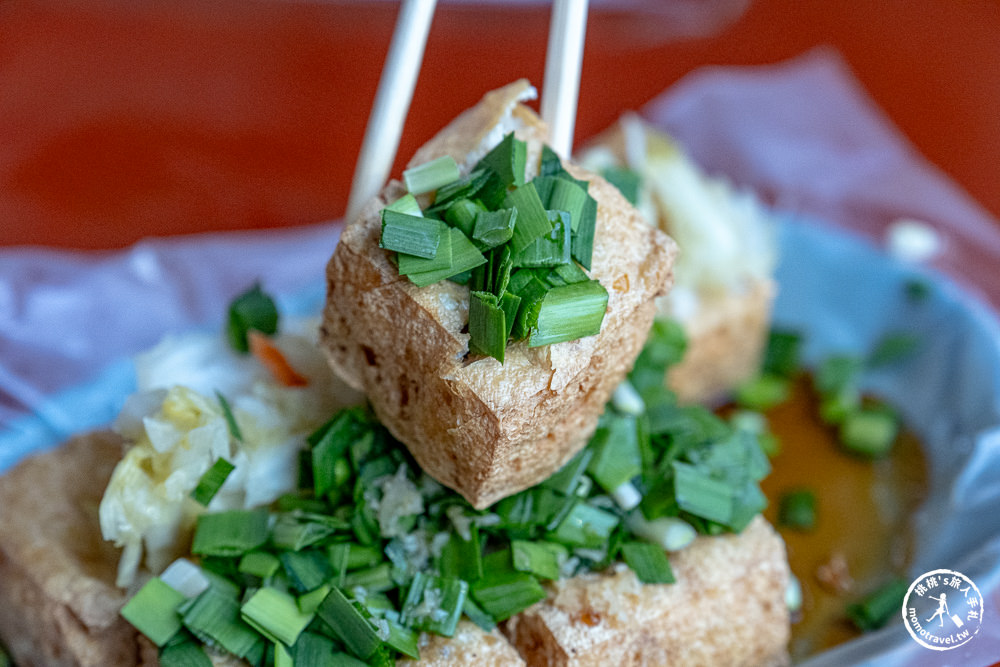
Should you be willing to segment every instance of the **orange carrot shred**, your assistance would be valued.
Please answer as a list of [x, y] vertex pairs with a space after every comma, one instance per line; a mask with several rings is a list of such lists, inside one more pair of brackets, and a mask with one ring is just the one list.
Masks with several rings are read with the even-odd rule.
[[293, 368], [279, 348], [265, 335], [255, 330], [250, 330], [247, 335], [251, 353], [270, 373], [280, 384], [289, 387], [304, 386], [308, 385], [308, 379], [299, 373]]

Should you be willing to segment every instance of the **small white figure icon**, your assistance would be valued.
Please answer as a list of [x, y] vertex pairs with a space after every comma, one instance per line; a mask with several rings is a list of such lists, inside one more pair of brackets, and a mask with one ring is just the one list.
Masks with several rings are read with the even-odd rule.
[[945, 614], [949, 613], [947, 604], [946, 593], [942, 593], [939, 599], [932, 596], [928, 596], [932, 599], [938, 601], [938, 607], [935, 613], [930, 618], [926, 619], [926, 622], [930, 622], [936, 617], [940, 618], [940, 627], [944, 627], [944, 618]]

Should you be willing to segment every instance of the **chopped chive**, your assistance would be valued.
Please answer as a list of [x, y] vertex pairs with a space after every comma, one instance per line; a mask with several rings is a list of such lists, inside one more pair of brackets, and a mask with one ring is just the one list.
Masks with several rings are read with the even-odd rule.
[[843, 447], [852, 453], [875, 459], [887, 456], [895, 441], [899, 428], [898, 419], [893, 411], [883, 404], [859, 409], [847, 416], [841, 424], [839, 434], [840, 441]]
[[502, 245], [511, 239], [517, 218], [517, 210], [512, 208], [507, 208], [494, 211], [479, 211], [475, 216], [473, 233], [471, 237], [473, 241], [477, 241], [483, 248], [492, 248]]
[[379, 246], [382, 248], [427, 259], [432, 259], [436, 256], [442, 235], [442, 225], [440, 221], [398, 212], [391, 209], [383, 209], [381, 216], [382, 224]]
[[271, 530], [271, 542], [275, 547], [297, 551], [326, 539], [336, 531], [346, 529], [346, 523], [328, 515], [313, 514], [300, 512], [291, 512], [278, 515]]
[[468, 592], [468, 583], [460, 579], [433, 576], [418, 572], [413, 579], [404, 602], [401, 617], [403, 624], [418, 630], [427, 631], [447, 637], [452, 637], [462, 612], [463, 604]]
[[230, 435], [239, 442], [243, 442], [243, 436], [229, 404], [226, 398], [217, 390], [215, 393], [225, 418]]
[[592, 196], [588, 195], [581, 213], [579, 224], [573, 228], [574, 233], [572, 241], [572, 257], [582, 265], [585, 269], [590, 270], [596, 229], [597, 209], [597, 202]]
[[271, 587], [264, 587], [256, 591], [241, 607], [241, 616], [251, 626], [273, 641], [279, 641], [286, 646], [292, 646], [314, 617], [313, 614], [306, 614], [300, 611], [294, 598], [287, 593]]
[[782, 403], [788, 399], [791, 390], [789, 380], [781, 376], [765, 373], [740, 385], [736, 391], [736, 401], [740, 406], [756, 410], [766, 410]]
[[488, 168], [475, 168], [468, 176], [460, 178], [437, 189], [434, 205], [428, 210], [440, 210], [443, 206], [445, 210], [450, 203], [460, 199], [470, 199], [486, 186], [490, 179], [497, 176]]
[[539, 176], [555, 176], [563, 172], [563, 167], [561, 159], [548, 145], [543, 145], [539, 171]]
[[507, 193], [506, 198], [506, 205], [517, 209], [517, 217], [512, 238], [510, 242], [513, 253], [518, 253], [538, 238], [550, 233], [553, 227], [532, 183], [527, 183]]
[[560, 567], [569, 555], [565, 545], [541, 541], [512, 540], [511, 545], [514, 570], [531, 573], [543, 579], [555, 580], [560, 578]]
[[496, 623], [492, 616], [487, 613], [475, 602], [470, 594], [467, 596], [463, 605], [463, 613], [476, 625], [485, 632], [491, 632], [496, 629]]
[[347, 599], [338, 588], [333, 588], [317, 609], [317, 616], [322, 619], [338, 639], [356, 656], [364, 660], [370, 658], [382, 643], [375, 630], [365, 614]]
[[263, 645], [260, 635], [241, 619], [238, 592], [234, 585], [231, 590], [220, 584], [216, 583], [196, 598], [185, 603], [181, 608], [184, 626], [196, 636], [204, 642], [214, 644], [239, 657], [244, 658], [256, 653]]
[[506, 328], [504, 340], [509, 339], [512, 334], [522, 298], [505, 290], [499, 300], [499, 308], [503, 311]]
[[403, 172], [403, 179], [409, 193], [416, 195], [427, 193], [459, 180], [460, 175], [457, 163], [451, 156], [445, 155], [420, 165], [408, 169]]
[[529, 348], [582, 338], [599, 333], [607, 306], [608, 294], [605, 288], [596, 280], [552, 288], [547, 292], [541, 301], [537, 316], [529, 336]]
[[571, 229], [569, 225], [569, 215], [564, 211], [546, 211], [547, 215], [552, 227], [552, 231], [536, 239], [519, 252], [514, 255], [513, 260], [514, 265], [518, 267], [553, 267], [569, 264], [571, 260]]
[[596, 482], [609, 493], [614, 491], [620, 486], [640, 474], [642, 470], [640, 452], [638, 422], [636, 417], [613, 415], [595, 433], [591, 441], [591, 445], [594, 455], [588, 467], [588, 471]]
[[621, 545], [623, 560], [635, 573], [638, 579], [645, 584], [664, 584], [673, 583], [675, 579], [664, 549], [656, 545], [645, 542], [628, 541]]
[[478, 605], [497, 622], [505, 620], [529, 607], [536, 602], [545, 599], [546, 593], [534, 576], [523, 572], [502, 572], [495, 574], [491, 573], [471, 586], [470, 593]]
[[331, 424], [312, 448], [311, 453], [314, 492], [317, 497], [322, 497], [337, 486], [338, 479], [337, 468], [337, 462], [342, 459], [351, 443], [360, 436], [361, 427], [351, 419], [349, 413], [341, 413], [342, 416]]
[[865, 632], [873, 631], [882, 627], [897, 614], [902, 606], [909, 585], [905, 579], [897, 578], [877, 589], [859, 601], [848, 605], [846, 611], [848, 618], [861, 630]]
[[445, 213], [445, 219], [447, 223], [453, 227], [462, 231], [464, 235], [471, 238], [475, 227], [477, 216], [480, 213], [486, 211], [485, 207], [468, 199], [459, 199], [451, 204], [447, 209]]
[[526, 159], [526, 143], [516, 138], [512, 132], [507, 134], [501, 142], [479, 161], [476, 167], [486, 167], [496, 173], [505, 186], [520, 186], [524, 184]]
[[[160, 667], [212, 667], [212, 662], [198, 643], [189, 639], [185, 641], [173, 642], [163, 647], [158, 656]], [[0, 665], [4, 664], [0, 660]]]
[[185, 596], [168, 585], [157, 577], [153, 577], [125, 604], [120, 613], [125, 619], [157, 646], [162, 646], [180, 631], [182, 624], [178, 609], [186, 600]]
[[308, 614], [314, 614], [322, 601], [328, 595], [331, 588], [331, 584], [325, 583], [318, 587], [297, 597], [296, 602], [301, 612]]
[[413, 194], [407, 193], [402, 196], [393, 202], [387, 205], [386, 208], [393, 211], [417, 217], [424, 217], [420, 206]]
[[779, 523], [787, 527], [802, 531], [810, 531], [814, 529], [816, 524], [816, 496], [810, 489], [796, 489], [782, 493], [779, 503]]
[[829, 396], [857, 388], [863, 368], [863, 360], [858, 357], [843, 355], [834, 355], [824, 360], [817, 369], [814, 377], [814, 381], [817, 391], [823, 396]]
[[238, 556], [259, 547], [268, 539], [268, 514], [265, 508], [255, 510], [232, 510], [224, 512], [203, 514], [198, 517], [191, 550], [194, 554], [224, 556]]
[[208, 505], [223, 485], [230, 474], [236, 467], [224, 458], [219, 458], [202, 476], [195, 488], [191, 491], [191, 496], [195, 501], [204, 506]]
[[258, 282], [247, 291], [237, 297], [231, 304], [228, 311], [227, 335], [230, 345], [239, 352], [246, 353], [250, 350], [246, 334], [250, 330], [255, 330], [269, 336], [277, 333], [279, 318], [277, 308], [272, 298], [263, 292]]
[[293, 587], [300, 593], [308, 592], [317, 588], [333, 576], [333, 569], [329, 561], [323, 552], [313, 549], [299, 551], [284, 551], [279, 556], [281, 564]]
[[349, 571], [344, 578], [344, 588], [350, 590], [359, 586], [371, 592], [383, 592], [396, 588], [396, 583], [393, 578], [391, 563], [385, 562], [370, 568]]
[[[419, 633], [390, 619], [388, 621], [388, 636], [385, 641], [388, 646], [401, 653], [416, 660], [419, 659], [419, 647], [420, 637]], [[308, 665], [313, 663], [302, 663]]]
[[579, 452], [556, 473], [541, 483], [542, 487], [549, 488], [569, 496], [574, 494], [594, 454], [593, 448], [587, 447]]
[[594, 548], [599, 548], [605, 545], [612, 532], [619, 524], [618, 516], [604, 510], [594, 507], [582, 502], [577, 501], [556, 528], [549, 538], [560, 543], [575, 547]]
[[553, 267], [551, 274], [554, 274], [559, 277], [563, 284], [570, 284], [589, 281], [590, 277], [574, 262], [569, 260], [569, 262]]
[[673, 463], [675, 495], [678, 506], [685, 511], [702, 518], [724, 524], [731, 520], [733, 509], [733, 493], [730, 485], [712, 478], [691, 464], [675, 461]]
[[571, 228], [574, 232], [579, 229], [587, 203], [588, 194], [585, 187], [580, 187], [576, 182], [563, 178], [553, 179], [551, 190], [548, 197], [546, 205], [548, 209], [566, 212], [571, 224]]
[[408, 274], [409, 281], [420, 287], [425, 286], [451, 277], [470, 270], [486, 263], [486, 258], [459, 229], [450, 229], [450, 238], [452, 255], [451, 266], [445, 269]]
[[259, 577], [262, 579], [267, 579], [275, 574], [281, 566], [281, 562], [278, 557], [268, 552], [262, 551], [252, 551], [243, 555], [240, 560], [238, 568], [239, 572]]
[[800, 367], [800, 354], [803, 338], [799, 332], [788, 330], [772, 330], [769, 335], [762, 365], [764, 372], [782, 377], [791, 377], [797, 373]]
[[439, 568], [443, 576], [460, 578], [470, 582], [475, 581], [482, 577], [484, 573], [484, 567], [478, 527], [473, 523], [470, 527], [470, 539], [466, 540], [457, 534], [452, 534], [442, 551]]
[[606, 180], [617, 188], [622, 194], [634, 207], [638, 202], [639, 192], [641, 179], [639, 175], [633, 170], [626, 167], [614, 166], [609, 166], [602, 170], [602, 175]]
[[427, 258], [401, 253], [397, 255], [397, 268], [400, 275], [406, 275], [435, 272], [450, 271], [453, 263], [452, 241], [451, 228], [439, 221], [433, 221], [439, 226], [440, 234], [436, 255], [432, 258]]
[[506, 343], [507, 326], [504, 312], [494, 295], [486, 292], [473, 291], [470, 295], [469, 316], [470, 351], [474, 353], [493, 357], [503, 364]]

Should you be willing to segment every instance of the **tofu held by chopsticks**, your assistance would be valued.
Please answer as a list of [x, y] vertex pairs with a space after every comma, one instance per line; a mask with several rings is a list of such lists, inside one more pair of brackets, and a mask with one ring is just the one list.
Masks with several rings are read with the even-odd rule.
[[[474, 506], [479, 508], [545, 480], [586, 444], [610, 395], [630, 369], [645, 340], [655, 312], [655, 299], [670, 287], [676, 246], [668, 236], [647, 224], [612, 184], [566, 161], [558, 166], [565, 180], [579, 182], [597, 205], [589, 267], [575, 255], [566, 269], [606, 294], [606, 306], [596, 334], [539, 346], [535, 319], [525, 324], [508, 311], [508, 322], [525, 325], [526, 339], [506, 343], [501, 362], [470, 343], [470, 287], [450, 279], [419, 286], [403, 274], [395, 253], [380, 247], [384, 208], [407, 194], [402, 183], [392, 182], [365, 206], [358, 217], [348, 221], [327, 270], [328, 293], [321, 338], [332, 367], [350, 384], [366, 393], [379, 418], [431, 476], [462, 494]], [[523, 182], [530, 183], [542, 167], [546, 127], [523, 102], [534, 97], [534, 89], [522, 80], [487, 94], [478, 105], [464, 112], [415, 154], [411, 167], [450, 155], [464, 177], [510, 133], [526, 144]], [[433, 193], [420, 196], [424, 210], [434, 205]]]

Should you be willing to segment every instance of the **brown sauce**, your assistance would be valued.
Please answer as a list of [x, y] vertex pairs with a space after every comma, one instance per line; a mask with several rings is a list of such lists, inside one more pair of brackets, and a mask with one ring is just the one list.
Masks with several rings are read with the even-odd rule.
[[[797, 660], [853, 638], [861, 633], [845, 618], [845, 606], [895, 576], [904, 575], [912, 550], [911, 517], [926, 494], [927, 478], [924, 457], [918, 441], [911, 433], [901, 432], [889, 457], [874, 462], [846, 454], [837, 444], [836, 433], [818, 419], [818, 403], [807, 377], [796, 380], [791, 399], [767, 413], [771, 428], [780, 441], [780, 452], [772, 460], [773, 471], [761, 484], [770, 504], [764, 515], [778, 528], [786, 543], [791, 570], [802, 584], [804, 606], [792, 628], [791, 655]], [[808, 533], [779, 526], [777, 519], [779, 498], [787, 489], [810, 488], [817, 498], [816, 528]]]

